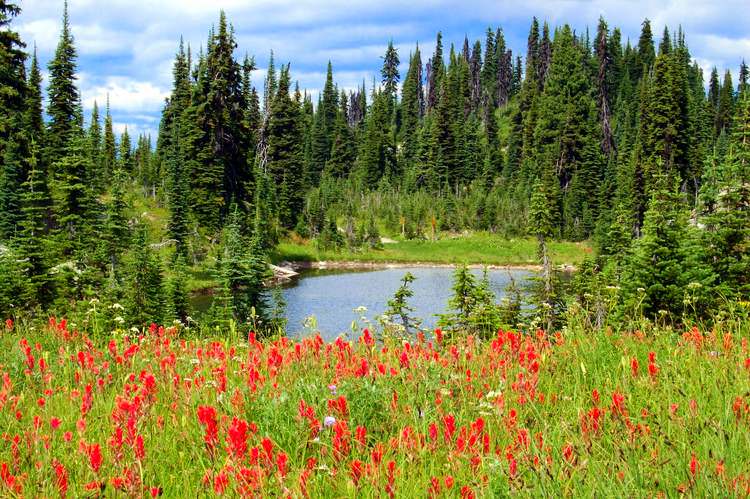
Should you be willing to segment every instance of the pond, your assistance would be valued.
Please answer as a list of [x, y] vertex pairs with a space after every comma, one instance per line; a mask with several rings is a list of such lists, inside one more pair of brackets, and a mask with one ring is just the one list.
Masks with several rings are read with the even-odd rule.
[[[437, 321], [436, 314], [445, 313], [451, 292], [454, 269], [449, 267], [405, 267], [359, 271], [345, 270], [322, 270], [306, 271], [283, 288], [283, 296], [286, 302], [287, 332], [291, 337], [319, 330], [325, 339], [332, 339], [342, 333], [351, 333], [353, 321], [357, 321], [356, 330], [367, 325], [363, 317], [372, 322], [386, 310], [388, 301], [400, 285], [400, 281], [406, 272], [411, 272], [416, 279], [410, 285], [415, 295], [408, 300], [414, 311], [412, 315], [422, 320], [422, 326], [431, 330]], [[532, 275], [530, 271], [498, 269], [488, 271], [490, 286], [499, 302], [512, 278], [519, 287]], [[479, 269], [471, 270], [480, 279], [483, 271]]]

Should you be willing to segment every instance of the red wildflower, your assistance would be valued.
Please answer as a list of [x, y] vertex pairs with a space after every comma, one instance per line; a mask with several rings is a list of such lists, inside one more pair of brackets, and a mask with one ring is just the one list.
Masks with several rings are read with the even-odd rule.
[[216, 409], [210, 406], [198, 406], [198, 419], [200, 424], [205, 427], [205, 431], [204, 440], [210, 452], [218, 442], [218, 427]]
[[68, 487], [68, 472], [63, 464], [62, 464], [56, 460], [54, 460], [52, 465], [55, 472], [55, 483], [61, 496], [61, 497], [65, 497], [67, 493]]
[[231, 424], [227, 430], [230, 453], [234, 458], [239, 460], [243, 459], [247, 451], [247, 438], [248, 426], [247, 422], [236, 417], [234, 417]]
[[276, 463], [278, 471], [281, 477], [285, 477], [288, 471], [287, 469], [288, 461], [288, 456], [283, 452], [278, 452], [276, 459]]
[[223, 494], [227, 487], [229, 481], [227, 475], [223, 471], [216, 474], [214, 478], [214, 485], [213, 483], [214, 492], [218, 494]]
[[366, 429], [365, 427], [360, 425], [356, 427], [355, 434], [355, 438], [359, 444], [363, 447], [366, 446]]
[[696, 455], [697, 454], [693, 453], [692, 454], [689, 467], [691, 476], [694, 480], [699, 470], [699, 464], [697, 460]]
[[94, 472], [94, 473], [98, 473], [101, 467], [102, 462], [102, 458], [101, 449], [99, 444], [92, 444], [87, 447], [87, 452], [90, 466]]
[[351, 464], [351, 469], [350, 473], [353, 481], [354, 481], [355, 486], [358, 486], [360, 480], [364, 473], [364, 463], [358, 459], [354, 459]]

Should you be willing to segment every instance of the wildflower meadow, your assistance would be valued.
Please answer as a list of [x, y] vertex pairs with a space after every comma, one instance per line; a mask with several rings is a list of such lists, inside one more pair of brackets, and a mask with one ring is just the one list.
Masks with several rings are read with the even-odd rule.
[[102, 341], [53, 318], [46, 327], [33, 329], [7, 321], [2, 331], [0, 409], [3, 424], [0, 448], [0, 494], [4, 497], [471, 497], [592, 495], [597, 496], [744, 496], [750, 493], [750, 357], [747, 340], [715, 332], [597, 334], [500, 331], [490, 340], [418, 334], [412, 342], [380, 341], [366, 329], [355, 341], [324, 342], [320, 336], [259, 342], [253, 333], [236, 339], [206, 340], [184, 336], [180, 329], [153, 326], [142, 333], [124, 332]]

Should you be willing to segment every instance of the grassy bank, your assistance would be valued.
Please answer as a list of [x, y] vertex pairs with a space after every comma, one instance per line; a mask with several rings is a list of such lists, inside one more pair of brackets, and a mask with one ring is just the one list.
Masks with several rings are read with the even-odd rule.
[[[359, 251], [320, 251], [313, 242], [303, 241], [285, 241], [280, 243], [272, 254], [273, 261], [345, 261], [368, 262], [465, 264], [477, 264], [518, 266], [538, 264], [536, 240], [530, 239], [515, 239], [507, 240], [488, 233], [473, 233], [455, 237], [443, 237], [435, 241], [423, 241], [405, 240], [384, 244], [382, 249], [371, 249]], [[591, 250], [588, 243], [552, 242], [550, 248], [553, 262], [558, 265], [578, 265]]]

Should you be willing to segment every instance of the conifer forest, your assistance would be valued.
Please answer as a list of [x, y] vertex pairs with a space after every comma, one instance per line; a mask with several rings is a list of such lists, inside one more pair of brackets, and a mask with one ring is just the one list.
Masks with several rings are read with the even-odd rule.
[[[405, 50], [384, 35], [382, 55], [370, 62], [378, 75], [351, 88], [338, 83], [335, 56], [322, 68], [319, 89], [305, 89], [295, 76], [295, 60], [280, 60], [267, 46], [241, 47], [233, 20], [217, 7], [200, 47], [175, 37], [170, 87], [155, 134], [117, 132], [109, 98], [84, 109], [73, 3], [60, 2], [56, 50], [42, 65], [34, 40], [23, 39], [17, 26], [27, 7], [19, 0], [0, 0], [0, 319], [0, 497], [252, 497], [749, 496], [750, 487], [750, 69], [743, 58], [730, 68], [703, 68], [688, 47], [689, 31], [642, 20], [639, 33], [624, 34], [615, 18], [600, 17], [595, 25], [554, 24], [541, 17], [528, 18], [525, 45], [511, 44], [502, 26], [489, 26], [481, 39], [447, 39], [437, 27], [429, 51], [417, 43]], [[305, 310], [305, 301], [290, 303], [287, 291], [307, 279], [385, 268], [402, 269], [392, 289], [370, 289], [383, 303], [382, 315], [353, 322], [348, 331], [318, 329], [314, 317], [301, 334], [288, 320], [287, 307]], [[417, 269], [450, 267], [445, 307], [420, 317]], [[324, 295], [316, 298], [348, 325], [353, 313]], [[500, 294], [493, 285], [503, 268], [510, 278]]]

